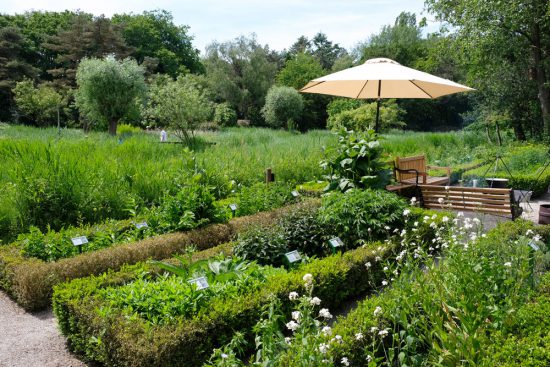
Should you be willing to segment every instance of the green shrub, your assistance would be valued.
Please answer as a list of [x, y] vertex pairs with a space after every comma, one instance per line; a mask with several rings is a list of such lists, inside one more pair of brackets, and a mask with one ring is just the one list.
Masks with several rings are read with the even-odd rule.
[[404, 199], [392, 193], [380, 190], [366, 190], [351, 190], [345, 193], [334, 192], [324, 198], [319, 214], [319, 219], [321, 226], [325, 227], [330, 234], [339, 235], [346, 245], [352, 248], [364, 242], [382, 238], [388, 236], [389, 228], [401, 227], [405, 219], [403, 213], [407, 205]]
[[294, 88], [281, 86], [272, 86], [267, 93], [264, 106], [261, 112], [267, 124], [272, 127], [279, 128], [294, 128], [293, 124], [297, 123], [300, 120], [303, 108], [303, 98]]
[[[346, 109], [354, 105], [343, 106], [337, 105], [338, 108], [333, 108], [333, 114], [329, 115], [327, 122], [327, 128], [337, 131], [344, 129], [360, 132], [374, 129], [376, 121], [376, 102], [372, 103], [362, 104], [355, 108], [351, 109]], [[381, 103], [379, 114], [379, 122], [382, 130], [386, 130], [393, 127], [403, 128], [405, 124], [402, 120], [403, 111], [394, 100], [389, 100]], [[334, 113], [341, 108], [340, 112]]]
[[117, 135], [119, 135], [124, 138], [128, 138], [135, 134], [141, 133], [142, 130], [138, 127], [133, 126], [128, 124], [118, 124], [117, 127]]
[[214, 115], [213, 119], [216, 124], [223, 127], [229, 127], [236, 126], [237, 122], [237, 115], [234, 109], [226, 102], [215, 105]]
[[327, 153], [327, 159], [321, 162], [321, 166], [329, 174], [324, 177], [330, 182], [325, 191], [339, 190], [343, 192], [356, 188], [383, 188], [389, 181], [391, 173], [386, 163], [382, 161], [382, 154], [383, 150], [377, 136], [372, 129], [364, 133], [356, 133], [352, 131], [342, 130], [339, 134], [338, 140], [339, 144], [337, 148], [329, 149]]
[[283, 261], [282, 256], [289, 251], [289, 244], [278, 226], [266, 228], [255, 228], [238, 235], [238, 239], [233, 251], [235, 255], [250, 260], [254, 260], [265, 265], [269, 264], [277, 266], [282, 265]]

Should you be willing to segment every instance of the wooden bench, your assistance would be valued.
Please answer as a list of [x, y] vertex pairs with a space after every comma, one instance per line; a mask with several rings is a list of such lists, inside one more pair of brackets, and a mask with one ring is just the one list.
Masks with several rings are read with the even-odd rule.
[[[443, 167], [430, 165], [426, 165], [426, 155], [418, 155], [420, 156], [404, 157], [396, 157], [394, 168], [394, 175], [397, 182], [404, 184], [417, 184], [440, 185], [449, 185], [450, 181], [451, 171], [450, 167]], [[446, 176], [442, 177], [433, 177], [428, 175], [426, 171], [430, 169], [440, 169], [446, 171]]]
[[456, 210], [461, 211], [468, 211], [485, 213], [500, 216], [511, 216], [512, 220], [519, 216], [521, 209], [514, 199], [513, 189], [481, 188], [452, 186], [422, 185], [418, 185], [420, 192], [420, 201], [421, 205], [427, 208]]

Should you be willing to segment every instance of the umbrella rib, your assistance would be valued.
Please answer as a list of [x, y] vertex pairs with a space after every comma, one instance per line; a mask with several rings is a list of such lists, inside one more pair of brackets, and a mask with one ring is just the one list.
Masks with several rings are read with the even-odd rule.
[[363, 86], [355, 98], [355, 99], [359, 99], [359, 97], [366, 86], [369, 80], [366, 80]]
[[324, 81], [321, 81], [317, 82], [317, 83], [306, 88], [307, 87], [305, 87], [301, 89], [300, 88], [300, 92], [303, 92], [307, 90], [308, 89], [312, 88], [321, 84], [325, 82]]
[[432, 96], [422, 88], [418, 85], [412, 80], [409, 80], [410, 82], [424, 93], [430, 97], [431, 99], [435, 98]]

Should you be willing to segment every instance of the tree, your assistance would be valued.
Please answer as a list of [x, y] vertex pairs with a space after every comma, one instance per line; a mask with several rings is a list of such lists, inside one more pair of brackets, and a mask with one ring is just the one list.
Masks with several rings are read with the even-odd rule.
[[154, 11], [146, 11], [141, 14], [129, 14], [113, 15], [112, 22], [122, 26], [124, 39], [128, 45], [134, 47], [132, 55], [140, 64], [149, 58], [157, 59], [156, 72], [169, 74], [173, 77], [185, 72], [200, 73], [204, 72], [204, 68], [199, 58], [199, 51], [192, 46], [193, 37], [188, 34], [189, 26], [176, 26], [173, 22], [172, 14], [165, 10], [156, 10]]
[[[296, 56], [286, 61], [285, 66], [281, 70], [277, 76], [277, 85], [286, 86], [294, 88], [298, 90], [306, 85], [309, 81], [326, 74], [318, 60], [309, 54], [299, 52]], [[300, 126], [305, 129], [313, 127], [324, 128], [326, 117], [326, 108], [328, 101], [328, 97], [326, 96], [311, 94], [303, 94], [304, 104], [304, 110]]]
[[51, 77], [46, 71], [55, 67], [55, 58], [58, 54], [50, 50], [46, 49], [43, 45], [47, 38], [55, 35], [61, 30], [69, 27], [76, 13], [67, 10], [63, 12], [35, 11], [26, 12], [22, 14], [8, 15], [0, 15], [0, 27], [7, 26], [12, 26], [18, 28], [25, 39], [24, 48], [24, 52], [28, 57], [26, 58], [28, 62], [40, 70], [40, 79], [50, 81]]
[[179, 76], [177, 80], [166, 79], [151, 85], [147, 104], [144, 109], [144, 117], [154, 125], [167, 126], [171, 128], [180, 141], [184, 142], [189, 146], [193, 146], [194, 142], [194, 130], [202, 123], [207, 121], [212, 117], [213, 111], [213, 105], [207, 98], [203, 89], [193, 79], [186, 76]]
[[38, 70], [29, 64], [26, 60], [24, 52], [24, 48], [25, 40], [17, 28], [11, 27], [4, 27], [0, 29], [0, 119], [9, 119], [13, 105], [13, 98], [11, 90], [15, 86], [17, 82], [27, 78], [33, 79], [37, 77]]
[[101, 58], [110, 55], [120, 58], [127, 57], [130, 53], [131, 49], [125, 44], [120, 32], [120, 27], [112, 24], [108, 18], [102, 16], [91, 18], [89, 14], [79, 13], [75, 15], [69, 28], [60, 30], [57, 35], [48, 38], [48, 42], [44, 43], [44, 47], [57, 54], [55, 61], [56, 66], [48, 71], [55, 79], [56, 85], [73, 88], [76, 84], [75, 78], [78, 64], [82, 58]]
[[341, 47], [337, 44], [333, 44], [327, 37], [324, 33], [320, 32], [315, 35], [311, 41], [311, 52], [314, 57], [319, 61], [323, 69], [330, 70], [334, 64], [335, 60], [347, 53], [345, 49]]
[[415, 62], [425, 56], [427, 51], [425, 41], [422, 37], [422, 30], [425, 25], [424, 18], [417, 26], [416, 16], [414, 13], [402, 12], [396, 19], [393, 26], [389, 25], [384, 26], [380, 32], [370, 37], [367, 42], [358, 46], [363, 61], [377, 57], [386, 57], [394, 60], [404, 65], [415, 67]]
[[52, 87], [48, 85], [42, 84], [36, 88], [31, 80], [25, 80], [17, 83], [13, 91], [18, 111], [29, 122], [38, 126], [46, 126], [51, 125], [55, 122], [59, 123], [61, 109], [64, 105], [64, 97]]
[[296, 127], [295, 125], [299, 120], [301, 116], [303, 108], [303, 102], [302, 97], [294, 88], [281, 86], [272, 86], [268, 92], [266, 98], [266, 102], [262, 110], [262, 114], [267, 124], [273, 127], [280, 128], [278, 127], [291, 128]]
[[96, 123], [107, 123], [109, 133], [115, 136], [118, 121], [131, 113], [136, 107], [136, 101], [143, 97], [146, 89], [144, 78], [144, 71], [142, 67], [138, 66], [135, 60], [127, 59], [120, 61], [115, 60], [111, 55], [103, 59], [83, 59], [80, 63], [76, 75], [78, 90], [76, 94], [76, 104], [82, 114]]
[[256, 124], [261, 124], [263, 120], [260, 114], [260, 110], [265, 102], [265, 97], [269, 88], [273, 85], [277, 69], [277, 64], [271, 56], [268, 46], [260, 46], [253, 35], [250, 39], [242, 36], [232, 41], [221, 43], [214, 42], [207, 47], [204, 63], [209, 86], [215, 97], [216, 102], [228, 102], [237, 110], [239, 117], [249, 119]]
[[[428, 10], [436, 14], [438, 20], [448, 22], [456, 31], [457, 46], [467, 53], [472, 55], [470, 71], [472, 75], [494, 74], [493, 80], [499, 84], [498, 68], [491, 72], [490, 68], [505, 62], [517, 65], [524, 81], [531, 77], [536, 86], [536, 91], [542, 123], [542, 130], [546, 138], [550, 137], [550, 91], [548, 85], [548, 68], [550, 64], [550, 19], [548, 15], [549, 4], [547, 0], [513, 0], [504, 2], [495, 0], [426, 0]], [[509, 89], [517, 87], [511, 83], [507, 83]]]

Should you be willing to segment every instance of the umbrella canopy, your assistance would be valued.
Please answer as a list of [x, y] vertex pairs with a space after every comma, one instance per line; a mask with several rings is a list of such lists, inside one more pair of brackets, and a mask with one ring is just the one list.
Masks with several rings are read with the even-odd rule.
[[431, 99], [450, 94], [475, 90], [468, 87], [443, 78], [403, 66], [393, 60], [385, 58], [368, 59], [364, 64], [314, 79], [301, 89], [300, 92], [332, 95], [360, 99], [377, 99], [376, 131], [378, 131], [379, 117], [379, 102], [381, 98], [420, 98]]

